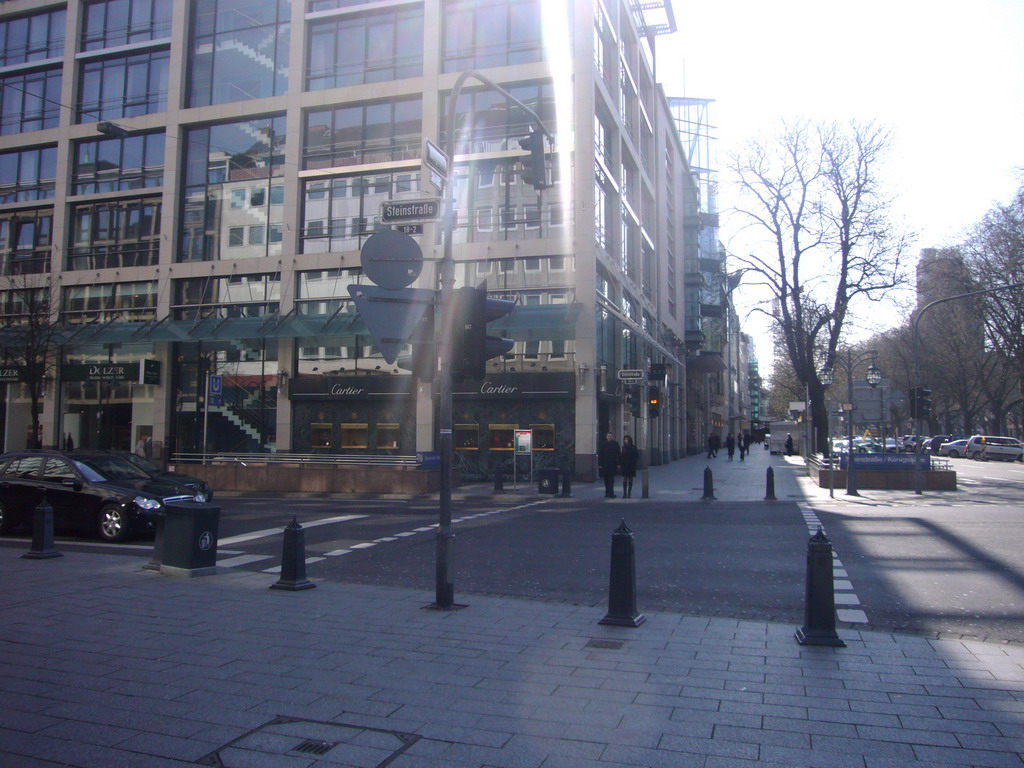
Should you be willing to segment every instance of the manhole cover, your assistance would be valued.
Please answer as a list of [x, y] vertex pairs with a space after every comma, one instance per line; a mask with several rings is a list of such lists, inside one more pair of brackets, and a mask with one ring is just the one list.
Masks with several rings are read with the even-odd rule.
[[291, 755], [294, 761], [296, 753], [325, 758], [305, 765], [343, 765], [358, 768], [384, 768], [421, 738], [414, 734], [332, 722], [314, 721], [280, 717], [234, 740], [196, 761], [199, 765], [207, 765], [219, 768], [246, 768], [267, 763], [267, 756], [284, 757]]

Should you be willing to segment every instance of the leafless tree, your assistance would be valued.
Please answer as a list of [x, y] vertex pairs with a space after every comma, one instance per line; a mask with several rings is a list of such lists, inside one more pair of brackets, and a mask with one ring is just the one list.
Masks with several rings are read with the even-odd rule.
[[880, 165], [892, 142], [888, 131], [872, 123], [814, 124], [807, 121], [784, 125], [776, 138], [752, 141], [742, 154], [731, 159], [730, 168], [739, 181], [740, 193], [735, 210], [762, 242], [759, 252], [734, 259], [758, 276], [751, 282], [767, 287], [772, 299], [756, 310], [768, 315], [781, 331], [787, 356], [798, 379], [806, 386], [810, 397], [818, 450], [826, 450], [828, 434], [824, 390], [817, 373], [822, 365], [834, 365], [853, 308], [863, 300], [880, 301], [906, 282], [905, 261], [909, 240], [889, 219], [890, 200], [879, 186]]
[[51, 288], [49, 275], [16, 273], [0, 276], [0, 352], [6, 365], [19, 368], [19, 378], [27, 392], [30, 406], [31, 434], [36, 448], [41, 444], [40, 418], [42, 410], [43, 390], [46, 382], [54, 373], [62, 333], [58, 321], [55, 292]]

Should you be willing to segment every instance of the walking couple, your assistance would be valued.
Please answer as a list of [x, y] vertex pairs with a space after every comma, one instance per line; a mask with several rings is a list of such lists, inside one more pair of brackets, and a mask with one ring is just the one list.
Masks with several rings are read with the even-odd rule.
[[614, 485], [616, 474], [621, 473], [623, 480], [623, 498], [630, 498], [639, 458], [638, 451], [630, 435], [624, 435], [622, 446], [615, 440], [612, 432], [608, 432], [604, 441], [599, 449], [598, 458], [599, 469], [605, 484], [605, 498], [616, 498]]

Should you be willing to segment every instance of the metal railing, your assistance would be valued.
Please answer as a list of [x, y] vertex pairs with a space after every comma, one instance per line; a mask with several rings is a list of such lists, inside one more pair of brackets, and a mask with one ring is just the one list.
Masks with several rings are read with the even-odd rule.
[[171, 457], [171, 463], [210, 464], [238, 463], [244, 466], [251, 464], [294, 464], [314, 466], [358, 466], [381, 467], [416, 467], [418, 462], [416, 456], [356, 454], [302, 454], [277, 452], [273, 453], [240, 453], [217, 452], [213, 453], [174, 453]]

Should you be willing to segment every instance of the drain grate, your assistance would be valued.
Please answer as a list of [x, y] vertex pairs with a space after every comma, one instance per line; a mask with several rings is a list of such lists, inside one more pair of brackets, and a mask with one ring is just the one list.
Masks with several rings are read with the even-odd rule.
[[623, 648], [625, 642], [620, 640], [598, 639], [595, 638], [588, 641], [586, 647], [598, 649], [618, 650]]
[[292, 751], [301, 753], [317, 755], [324, 755], [336, 746], [340, 742], [329, 742], [309, 739], [304, 741], [297, 746]]
[[386, 768], [421, 738], [416, 734], [340, 722], [326, 722], [279, 716], [271, 721], [246, 733], [196, 761], [200, 765], [212, 766], [216, 768], [251, 768], [255, 765], [284, 765], [300, 762], [308, 768], [344, 765], [353, 768]]

